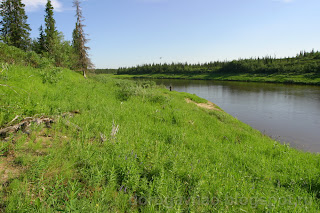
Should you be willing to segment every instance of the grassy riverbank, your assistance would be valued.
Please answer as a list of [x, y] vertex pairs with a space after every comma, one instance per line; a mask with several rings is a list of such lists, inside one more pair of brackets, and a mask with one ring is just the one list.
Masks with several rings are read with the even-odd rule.
[[308, 74], [297, 74], [299, 75], [291, 74], [269, 74], [271, 75], [263, 74], [229, 74], [215, 73], [213, 74], [137, 74], [131, 75], [125, 74], [121, 75], [117, 75], [118, 78], [131, 78], [154, 79], [177, 79], [200, 80], [207, 80], [230, 81], [254, 82], [274, 83], [297, 84], [316, 85], [320, 85], [320, 75]]
[[50, 67], [44, 68], [37, 68], [14, 65], [3, 66], [0, 76], [0, 124], [1, 128], [16, 124], [28, 117], [54, 119], [54, 123], [48, 125], [32, 123], [30, 127], [23, 127], [17, 132], [2, 136], [0, 143], [0, 211], [11, 212], [50, 212], [65, 211], [94, 212], [206, 212], [218, 211], [227, 212], [318, 212], [320, 208], [320, 155], [296, 150], [275, 141], [248, 126], [211, 104], [205, 105], [207, 101], [193, 95], [185, 93], [171, 92], [150, 82], [135, 82], [114, 78], [107, 75], [93, 75], [86, 79], [71, 70]]

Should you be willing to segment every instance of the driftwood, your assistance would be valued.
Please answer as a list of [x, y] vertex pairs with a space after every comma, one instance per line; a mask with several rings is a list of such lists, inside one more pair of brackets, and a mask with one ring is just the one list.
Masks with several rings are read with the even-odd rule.
[[[37, 118], [27, 117], [17, 124], [10, 126], [7, 127], [0, 130], [0, 137], [6, 138], [5, 137], [10, 133], [14, 133], [20, 130], [21, 130], [26, 133], [28, 133], [28, 127], [33, 123], [37, 123], [35, 124], [39, 125], [44, 123], [48, 129], [49, 128], [52, 126], [49, 124], [54, 123], [54, 119], [50, 118], [44, 117]], [[18, 117], [16, 116], [9, 124], [14, 122]]]

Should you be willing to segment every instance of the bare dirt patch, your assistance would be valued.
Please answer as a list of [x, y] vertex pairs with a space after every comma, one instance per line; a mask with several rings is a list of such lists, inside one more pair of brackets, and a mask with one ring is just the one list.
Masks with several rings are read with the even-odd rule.
[[14, 164], [14, 160], [15, 158], [13, 156], [10, 156], [6, 157], [0, 158], [0, 190], [3, 184], [4, 184], [10, 179], [18, 177], [21, 172], [23, 169], [22, 167], [16, 166]]
[[185, 99], [187, 103], [193, 103], [197, 105], [198, 107], [211, 110], [220, 111], [221, 111], [215, 104], [209, 101], [206, 103], [199, 103], [195, 102], [188, 98]]

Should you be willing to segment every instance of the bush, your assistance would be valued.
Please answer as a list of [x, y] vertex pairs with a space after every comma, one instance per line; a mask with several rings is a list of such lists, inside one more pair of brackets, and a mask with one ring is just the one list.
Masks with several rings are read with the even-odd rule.
[[[48, 59], [40, 57], [39, 55], [32, 51], [30, 51], [26, 52], [18, 48], [11, 46], [6, 45], [8, 44], [0, 43], [0, 62], [4, 63], [20, 65], [27, 66], [37, 67], [45, 61], [48, 61]], [[52, 64], [51, 62], [50, 65]]]
[[152, 93], [153, 92], [153, 88], [157, 87], [155, 82], [151, 81], [144, 81], [146, 80], [140, 81], [139, 81], [119, 80], [118, 80], [116, 84], [116, 85], [119, 89], [117, 92], [117, 98], [121, 101], [126, 101], [132, 96], [141, 96], [145, 97], [151, 101], [155, 102], [159, 102], [160, 99], [163, 100], [160, 98], [159, 100], [159, 97], [154, 97]]

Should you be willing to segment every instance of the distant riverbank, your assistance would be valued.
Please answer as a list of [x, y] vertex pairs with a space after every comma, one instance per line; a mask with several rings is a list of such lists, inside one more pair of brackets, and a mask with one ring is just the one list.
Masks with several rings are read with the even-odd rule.
[[208, 80], [231, 81], [253, 82], [276, 83], [295, 84], [316, 85], [320, 85], [320, 76], [313, 75], [307, 74], [296, 75], [274, 74], [269, 75], [259, 74], [220, 74], [217, 73], [213, 74], [200, 74], [198, 75], [194, 74], [190, 75], [182, 74], [142, 74], [130, 75], [126, 74], [122, 75], [117, 75], [117, 77], [124, 78], [136, 78], [159, 79], [179, 79], [200, 80]]
[[285, 83], [290, 84], [299, 84], [320, 85], [320, 52], [310, 51], [312, 52], [301, 52], [294, 57], [280, 58], [273, 58], [269, 56], [261, 58], [242, 59], [230, 61], [218, 61], [199, 64], [179, 63], [175, 63], [145, 64], [132, 67], [120, 67], [117, 71], [117, 75], [132, 75], [137, 78], [178, 79], [207, 80], [239, 81], [250, 82]]

